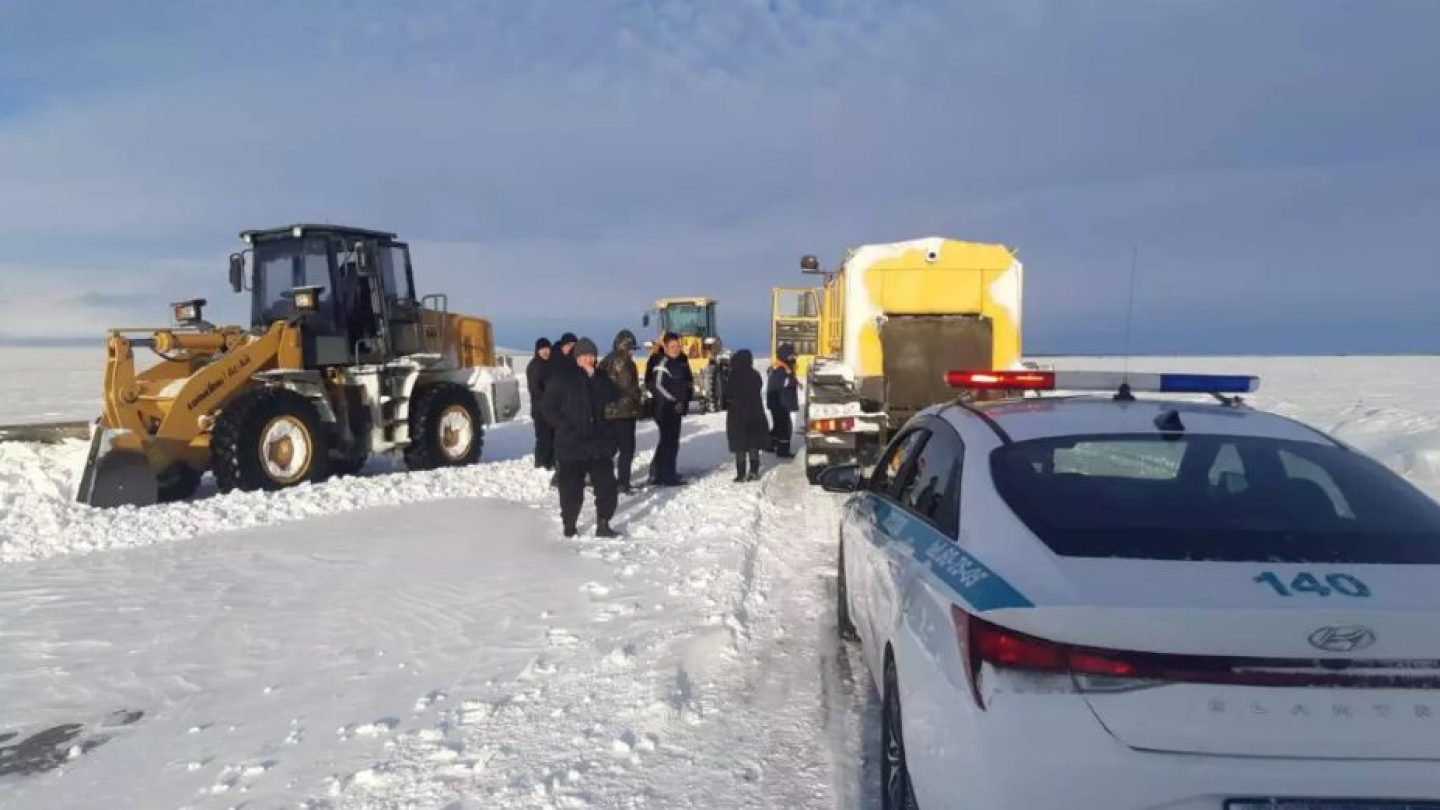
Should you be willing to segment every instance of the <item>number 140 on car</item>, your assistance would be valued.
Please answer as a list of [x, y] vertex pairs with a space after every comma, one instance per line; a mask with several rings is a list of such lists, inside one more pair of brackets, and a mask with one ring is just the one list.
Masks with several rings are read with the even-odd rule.
[[1288, 597], [1303, 595], [1311, 595], [1325, 597], [1335, 594], [1355, 598], [1366, 598], [1371, 596], [1371, 589], [1362, 581], [1353, 575], [1344, 573], [1330, 573], [1322, 578], [1311, 572], [1300, 572], [1287, 581], [1273, 571], [1265, 571], [1254, 578], [1255, 582], [1271, 587], [1279, 596]]

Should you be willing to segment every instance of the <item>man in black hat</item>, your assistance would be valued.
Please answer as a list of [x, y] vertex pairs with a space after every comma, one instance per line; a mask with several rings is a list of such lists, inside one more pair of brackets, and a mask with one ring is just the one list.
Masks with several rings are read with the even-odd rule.
[[554, 345], [555, 352], [551, 359], [555, 368], [564, 367], [575, 368], [575, 360], [573, 352], [578, 339], [573, 333], [565, 332]]
[[778, 458], [792, 458], [791, 440], [794, 429], [790, 414], [799, 410], [798, 395], [798, 385], [795, 374], [796, 355], [793, 346], [783, 342], [777, 349], [775, 362], [767, 381], [767, 405], [770, 412], [772, 428], [772, 447]]
[[616, 450], [614, 431], [604, 419], [605, 407], [619, 396], [607, 375], [597, 373], [598, 350], [593, 341], [583, 337], [574, 344], [575, 365], [558, 371], [546, 391], [542, 406], [545, 418], [555, 426], [557, 471], [562, 522], [566, 538], [577, 535], [577, 522], [584, 500], [585, 482], [588, 477], [594, 489], [597, 518], [595, 533], [596, 537], [611, 538], [619, 536], [610, 525], [617, 505], [614, 457]]
[[534, 467], [541, 469], [553, 470], [555, 465], [554, 456], [554, 429], [542, 415], [541, 406], [546, 388], [553, 374], [553, 368], [551, 363], [552, 347], [551, 343], [547, 338], [541, 337], [535, 342], [535, 352], [526, 368], [527, 387], [529, 392], [531, 417], [534, 424], [535, 438]]

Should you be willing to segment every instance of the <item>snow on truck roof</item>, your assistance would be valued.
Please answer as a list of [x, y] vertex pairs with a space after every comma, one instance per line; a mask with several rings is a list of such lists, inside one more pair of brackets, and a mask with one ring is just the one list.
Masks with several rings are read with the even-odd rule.
[[895, 242], [860, 245], [849, 250], [844, 264], [848, 269], [857, 270], [888, 269], [920, 269], [932, 264], [953, 268], [1003, 271], [1016, 262], [1016, 253], [1005, 245], [973, 242], [941, 237], [926, 237]]

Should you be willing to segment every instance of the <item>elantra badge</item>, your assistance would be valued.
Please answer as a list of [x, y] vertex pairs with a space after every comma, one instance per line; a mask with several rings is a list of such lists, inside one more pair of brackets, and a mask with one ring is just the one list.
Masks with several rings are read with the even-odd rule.
[[1370, 628], [1357, 625], [1346, 625], [1342, 626], [1325, 626], [1314, 631], [1309, 637], [1309, 643], [1318, 649], [1329, 652], [1340, 653], [1356, 652], [1371, 647], [1376, 641], [1376, 634]]

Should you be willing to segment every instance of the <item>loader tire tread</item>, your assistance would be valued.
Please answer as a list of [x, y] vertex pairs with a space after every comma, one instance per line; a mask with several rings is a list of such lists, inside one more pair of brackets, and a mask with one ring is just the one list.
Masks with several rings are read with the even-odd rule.
[[[479, 462], [484, 442], [484, 424], [479, 405], [473, 392], [465, 386], [455, 383], [435, 383], [418, 391], [412, 401], [410, 412], [410, 443], [404, 453], [407, 470], [418, 471], [470, 465]], [[461, 405], [469, 414], [475, 428], [475, 437], [470, 451], [458, 459], [450, 459], [442, 452], [439, 422], [445, 410], [455, 405]]]
[[290, 390], [281, 388], [262, 388], [243, 393], [226, 406], [215, 423], [211, 440], [212, 470], [220, 492], [265, 490], [272, 491], [285, 488], [264, 472], [258, 452], [259, 433], [271, 419], [286, 414], [296, 416], [304, 422], [313, 443], [311, 468], [304, 481], [321, 482], [329, 476], [329, 438], [316, 408], [308, 399]]

